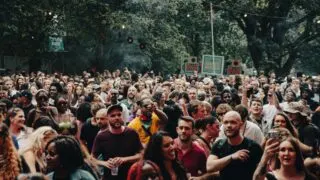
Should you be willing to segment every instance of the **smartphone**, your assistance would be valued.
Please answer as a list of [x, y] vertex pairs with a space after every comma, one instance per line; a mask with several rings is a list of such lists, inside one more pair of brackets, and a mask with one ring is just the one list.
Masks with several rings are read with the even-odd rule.
[[267, 138], [272, 139], [280, 140], [281, 139], [281, 135], [279, 131], [273, 129], [269, 131], [267, 135]]

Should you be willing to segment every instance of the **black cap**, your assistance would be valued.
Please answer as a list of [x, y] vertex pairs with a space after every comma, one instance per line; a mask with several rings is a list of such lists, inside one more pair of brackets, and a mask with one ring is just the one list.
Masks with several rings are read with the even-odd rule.
[[32, 100], [33, 95], [32, 94], [30, 91], [25, 90], [21, 92], [21, 97], [25, 97], [29, 100]]
[[108, 114], [112, 111], [116, 109], [120, 110], [122, 113], [123, 109], [122, 106], [119, 104], [114, 104], [116, 105], [111, 105], [109, 108], [108, 106], [107, 113]]

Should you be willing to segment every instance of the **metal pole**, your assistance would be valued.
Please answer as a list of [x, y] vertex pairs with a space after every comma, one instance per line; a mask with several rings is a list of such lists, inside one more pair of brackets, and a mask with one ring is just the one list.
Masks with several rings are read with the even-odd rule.
[[[213, 69], [215, 72], [215, 65], [214, 58], [215, 54], [214, 45], [214, 40], [213, 25], [214, 13], [213, 11], [212, 2], [210, 2], [210, 14], [211, 28], [211, 32], [212, 48], [212, 55]], [[214, 72], [213, 72], [214, 74], [216, 73]]]

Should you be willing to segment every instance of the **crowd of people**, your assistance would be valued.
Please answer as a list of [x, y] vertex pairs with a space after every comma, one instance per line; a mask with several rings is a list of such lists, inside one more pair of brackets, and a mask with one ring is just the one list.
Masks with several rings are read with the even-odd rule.
[[209, 76], [199, 76], [196, 71], [193, 75], [157, 75], [151, 71], [141, 75], [126, 68], [122, 71], [84, 72], [80, 75], [68, 75], [60, 73], [48, 74], [43, 72], [17, 73], [0, 77], [0, 179], [8, 180], [15, 179], [23, 180], [32, 179], [75, 179], [160, 180], [213, 179], [232, 180], [236, 179], [247, 180], [275, 180], [304, 179], [311, 180], [320, 178], [320, 91], [319, 87], [320, 76], [307, 76], [301, 73], [281, 79], [276, 77], [274, 73], [264, 74], [263, 72], [256, 76], [238, 75], [213, 77]]

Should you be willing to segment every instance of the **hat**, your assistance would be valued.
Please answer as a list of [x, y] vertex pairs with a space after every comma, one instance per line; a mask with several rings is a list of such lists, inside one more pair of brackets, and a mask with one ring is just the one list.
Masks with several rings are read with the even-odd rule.
[[108, 114], [112, 111], [116, 109], [120, 110], [122, 113], [123, 109], [122, 106], [119, 104], [114, 104], [116, 105], [111, 105], [109, 108], [108, 106], [107, 113]]
[[287, 107], [282, 111], [295, 114], [296, 113], [301, 113], [299, 114], [306, 117], [308, 116], [307, 111], [304, 105], [299, 102], [291, 102], [287, 105], [289, 106]]
[[101, 88], [100, 85], [96, 84], [95, 84], [92, 86], [94, 90], [97, 90]]
[[21, 97], [25, 97], [29, 100], [32, 100], [33, 95], [32, 94], [30, 91], [25, 90], [21, 92]]

